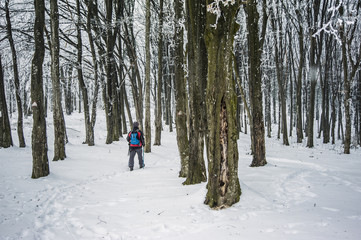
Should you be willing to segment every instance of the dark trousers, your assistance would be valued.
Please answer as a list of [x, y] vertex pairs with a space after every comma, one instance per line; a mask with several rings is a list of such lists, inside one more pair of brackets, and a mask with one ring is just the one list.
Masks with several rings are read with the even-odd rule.
[[128, 164], [129, 168], [133, 168], [134, 166], [134, 159], [136, 153], [138, 155], [139, 167], [143, 167], [144, 163], [143, 162], [142, 153], [142, 149], [141, 147], [139, 148], [130, 148], [130, 153], [129, 162]]

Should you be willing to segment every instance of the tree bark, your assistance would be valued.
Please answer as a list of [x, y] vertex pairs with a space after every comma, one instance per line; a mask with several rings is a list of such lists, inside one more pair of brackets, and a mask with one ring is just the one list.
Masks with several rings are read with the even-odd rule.
[[45, 11], [45, 7], [44, 0], [34, 0], [35, 14], [34, 34], [35, 46], [34, 56], [32, 61], [31, 80], [31, 97], [33, 116], [32, 143], [32, 155], [33, 159], [32, 178], [38, 178], [46, 176], [50, 173], [47, 152], [48, 152], [46, 128], [46, 122], [44, 108], [43, 79], [43, 64], [45, 48], [44, 41]]
[[203, 82], [206, 77], [203, 72], [204, 68], [207, 64], [205, 56], [206, 49], [202, 49], [202, 43], [204, 46], [204, 37], [205, 17], [206, 9], [205, 0], [199, 1], [188, 0], [186, 1], [188, 36], [187, 34], [188, 42], [188, 63], [189, 79], [188, 77], [189, 85], [189, 105], [190, 109], [189, 126], [189, 169], [187, 178], [184, 184], [194, 184], [206, 181], [206, 174], [203, 153], [204, 155], [204, 128], [202, 120], [202, 110], [204, 102], [202, 90], [204, 89]]
[[154, 145], [161, 145], [162, 118], [162, 87], [164, 79], [163, 78], [163, 0], [159, 0], [159, 5], [160, 9], [158, 19], [159, 19], [158, 40], [158, 67], [157, 96], [156, 109], [155, 130], [155, 136]]
[[60, 47], [59, 40], [59, 19], [58, 4], [58, 0], [51, 0], [50, 3], [51, 30], [51, 60], [52, 58], [51, 66], [52, 88], [53, 98], [52, 96], [53, 104], [53, 113], [54, 135], [54, 154], [53, 161], [62, 160], [66, 159], [65, 144], [66, 137], [65, 134], [65, 124], [62, 107], [61, 100], [60, 74], [59, 61], [59, 51]]
[[19, 147], [23, 149], [26, 145], [24, 136], [23, 131], [23, 111], [21, 99], [20, 94], [20, 83], [18, 67], [17, 59], [17, 55], [13, 38], [12, 31], [12, 26], [10, 17], [9, 6], [9, 0], [5, 0], [5, 4], [7, 27], [7, 33], [10, 46], [12, 54], [12, 58], [14, 75], [15, 89], [15, 93], [17, 105], [18, 115], [17, 130], [19, 141]]
[[176, 124], [177, 142], [181, 163], [181, 169], [179, 173], [179, 177], [187, 177], [188, 173], [189, 157], [189, 144], [187, 132], [187, 106], [188, 100], [187, 96], [185, 79], [184, 74], [184, 67], [183, 40], [183, 29], [180, 23], [183, 19], [183, 0], [174, 0], [175, 16], [175, 31], [174, 35], [175, 49], [175, 56], [174, 60], [175, 68], [175, 91], [176, 113], [175, 118]]
[[[298, 67], [296, 90], [296, 127], [297, 139], [297, 143], [302, 143], [303, 137], [302, 113], [302, 76], [304, 65], [305, 58], [304, 47], [304, 31], [302, 25], [303, 24], [299, 22], [298, 36], [299, 42], [299, 53], [300, 57]], [[298, 16], [300, 20], [300, 18], [299, 14], [296, 15]]]
[[[356, 20], [352, 28], [347, 28], [347, 25], [343, 19], [339, 29], [341, 42], [342, 59], [344, 87], [344, 97], [345, 119], [345, 128], [344, 151], [345, 154], [350, 154], [351, 140], [351, 131], [352, 126], [351, 115], [351, 106], [352, 100], [351, 87], [355, 76], [357, 71], [361, 64], [361, 43], [357, 41], [356, 45], [358, 45], [358, 51], [355, 58], [353, 60], [352, 53], [353, 51], [351, 45], [353, 41], [356, 28], [360, 24]], [[343, 8], [339, 9], [341, 16], [343, 16]], [[360, 2], [357, 7], [357, 12], [361, 7]]]
[[[282, 125], [283, 140], [283, 144], [287, 146], [289, 145], [288, 137], [287, 124], [286, 98], [285, 89], [285, 80], [283, 76], [282, 78], [283, 72], [283, 70], [282, 57], [279, 56], [283, 55], [283, 53], [281, 49], [280, 51], [278, 46], [281, 46], [283, 42], [281, 36], [278, 40], [278, 34], [275, 32], [277, 31], [281, 32], [283, 30], [281, 29], [276, 29], [276, 22], [275, 15], [278, 15], [278, 10], [274, 15], [273, 13], [273, 18], [271, 22], [272, 28], [274, 32], [275, 50], [275, 55], [276, 73], [279, 93], [279, 97], [281, 106], [281, 111], [282, 121], [280, 122]], [[279, 21], [279, 27], [281, 28], [281, 24]]]
[[146, 0], [146, 22], [145, 43], [146, 58], [145, 75], [145, 130], [144, 134], [145, 140], [145, 146], [144, 151], [148, 153], [151, 152], [151, 128], [150, 107], [150, 74], [151, 61], [150, 44], [150, 37], [151, 19], [150, 4], [150, 0]]
[[1, 53], [0, 55], [0, 148], [5, 147], [3, 148], [7, 148], [14, 145], [13, 144], [11, 130], [11, 129], [8, 112], [6, 101], [5, 90], [4, 81], [3, 66], [2, 68]]
[[261, 61], [261, 55], [262, 47], [261, 42], [259, 36], [259, 28], [258, 26], [259, 14], [257, 10], [257, 1], [251, 0], [246, 2], [245, 8], [247, 16], [248, 43], [249, 57], [249, 84], [250, 98], [252, 113], [252, 122], [253, 120], [251, 135], [252, 133], [253, 149], [253, 159], [251, 165], [252, 167], [256, 167], [263, 166], [267, 164], [266, 158], [265, 139], [265, 134], [263, 113], [262, 92], [262, 81], [260, 69]]
[[94, 130], [96, 119], [97, 103], [98, 99], [99, 87], [98, 64], [95, 47], [94, 42], [94, 38], [92, 32], [91, 24], [93, 19], [93, 17], [90, 10], [91, 6], [90, 7], [91, 1], [89, 1], [88, 4], [87, 25], [87, 29], [89, 41], [89, 45], [90, 45], [93, 63], [94, 75], [94, 91], [92, 105], [92, 111], [90, 119], [89, 126], [85, 126], [88, 130], [87, 142], [89, 146], [94, 146], [95, 142], [94, 137]]
[[[240, 0], [228, 6], [221, 5], [222, 16], [218, 19], [215, 14], [208, 12], [207, 15], [206, 36], [205, 37], [208, 55], [207, 102], [208, 131], [208, 167], [209, 179], [207, 187], [208, 190], [205, 203], [214, 209], [220, 209], [228, 207], [239, 201], [241, 192], [238, 176], [238, 149], [237, 145], [238, 133], [236, 115], [237, 117], [237, 97], [235, 91], [235, 80], [233, 76], [234, 63], [233, 50], [234, 37], [239, 27], [235, 20], [240, 6]], [[214, 1], [207, 1], [208, 5]]]

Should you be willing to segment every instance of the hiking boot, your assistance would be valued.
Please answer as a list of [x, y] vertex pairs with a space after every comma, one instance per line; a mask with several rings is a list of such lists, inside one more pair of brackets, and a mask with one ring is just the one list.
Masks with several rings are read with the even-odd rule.
[[133, 167], [130, 167], [130, 171], [133, 171]]
[[140, 165], [140, 169], [144, 168], [145, 167], [144, 163], [141, 167]]

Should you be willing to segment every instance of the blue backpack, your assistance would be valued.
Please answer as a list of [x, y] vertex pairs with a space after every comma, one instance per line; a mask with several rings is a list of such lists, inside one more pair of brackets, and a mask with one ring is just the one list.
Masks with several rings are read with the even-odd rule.
[[140, 132], [136, 131], [137, 132], [131, 132], [129, 133], [130, 139], [130, 146], [133, 147], [141, 147], [142, 145], [140, 141]]

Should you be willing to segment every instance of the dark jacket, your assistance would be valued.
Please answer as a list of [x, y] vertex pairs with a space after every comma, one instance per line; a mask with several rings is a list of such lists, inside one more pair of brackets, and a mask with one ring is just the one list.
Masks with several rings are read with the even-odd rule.
[[[143, 147], [145, 143], [144, 140], [144, 135], [142, 131], [141, 130], [140, 131], [138, 127], [134, 127], [133, 130], [128, 133], [127, 138], [128, 143], [130, 148], [132, 149], [133, 148], [139, 148]], [[138, 146], [131, 146], [130, 143], [130, 139], [131, 141], [130, 137], [132, 133], [137, 133], [135, 132], [139, 132], [140, 137], [137, 136], [137, 138], [140, 142], [140, 145]]]

